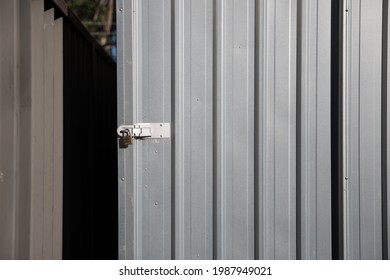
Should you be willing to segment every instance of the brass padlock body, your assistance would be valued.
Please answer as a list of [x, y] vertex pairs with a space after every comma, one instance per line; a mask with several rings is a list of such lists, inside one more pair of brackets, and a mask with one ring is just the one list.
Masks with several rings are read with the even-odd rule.
[[130, 145], [132, 145], [133, 141], [133, 137], [130, 133], [129, 131], [125, 130], [124, 130], [122, 131], [121, 132], [122, 135], [120, 139], [121, 143], [120, 142], [121, 146], [121, 147], [126, 148]]
[[133, 143], [133, 138], [130, 134], [126, 134], [128, 135], [123, 136], [123, 143], [125, 146], [132, 145]]

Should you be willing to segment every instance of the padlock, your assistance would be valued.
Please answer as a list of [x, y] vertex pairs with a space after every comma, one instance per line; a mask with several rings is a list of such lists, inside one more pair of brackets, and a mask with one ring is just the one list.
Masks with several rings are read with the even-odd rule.
[[121, 143], [124, 148], [126, 148], [129, 146], [127, 145], [132, 145], [133, 141], [133, 137], [129, 131], [127, 130], [122, 130], [121, 133], [122, 134], [121, 139]]

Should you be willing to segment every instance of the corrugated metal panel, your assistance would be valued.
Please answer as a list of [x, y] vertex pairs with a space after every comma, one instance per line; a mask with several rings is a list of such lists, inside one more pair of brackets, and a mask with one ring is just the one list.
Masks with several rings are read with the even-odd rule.
[[32, 174], [31, 197], [31, 237], [35, 242], [30, 243], [31, 259], [41, 259], [43, 256], [43, 228], [44, 224], [43, 217], [44, 207], [43, 203], [44, 195], [44, 133], [45, 129], [44, 124], [45, 119], [44, 100], [45, 95], [44, 86], [44, 36], [43, 32], [44, 20], [44, 0], [37, 0], [32, 3], [31, 10], [33, 16], [31, 18], [31, 59], [32, 75], [31, 79], [32, 85], [31, 94], [32, 102], [31, 109], [32, 127], [31, 132], [32, 138], [31, 161]]
[[18, 158], [18, 149], [19, 141], [18, 136], [19, 132], [16, 125], [18, 121], [19, 107], [18, 109], [19, 74], [18, 67], [19, 61], [18, 54], [18, 47], [19, 43], [17, 26], [13, 23], [17, 17], [17, 7], [15, 2], [5, 1], [0, 5], [0, 33], [2, 36], [0, 47], [0, 152], [0, 222], [1, 226], [0, 237], [0, 259], [13, 259], [17, 255], [15, 246], [16, 238], [16, 214], [18, 177], [16, 173], [16, 168], [19, 163]]
[[42, 123], [44, 127], [43, 142], [44, 147], [43, 164], [44, 171], [43, 178], [43, 215], [41, 216], [44, 222], [42, 227], [43, 231], [42, 237], [45, 242], [43, 242], [43, 258], [49, 259], [52, 255], [53, 235], [52, 227], [53, 225], [53, 216], [52, 218], [54, 187], [53, 183], [54, 177], [53, 171], [54, 164], [53, 160], [54, 138], [54, 128], [53, 124], [54, 116], [54, 74], [54, 54], [54, 35], [53, 31], [54, 27], [54, 10], [52, 9], [44, 12], [44, 28], [43, 51], [45, 59], [44, 60], [44, 89], [43, 94], [44, 98], [43, 103], [44, 108], [43, 113], [44, 115]]
[[174, 1], [175, 29], [175, 68], [178, 74], [175, 81], [175, 128], [177, 132], [175, 136], [175, 238], [175, 250], [174, 255], [176, 259], [213, 259], [213, 173], [213, 142], [213, 119], [212, 97], [213, 86], [212, 82], [213, 72], [213, 2], [203, 0], [194, 2]]
[[[386, 108], [385, 120], [383, 120], [385, 125], [384, 128], [386, 131], [385, 136], [388, 137], [383, 140], [386, 146], [387, 151], [382, 151], [383, 155], [386, 157], [384, 161], [387, 169], [383, 170], [387, 176], [384, 187], [386, 196], [388, 196], [383, 198], [387, 202], [383, 213], [384, 217], [383, 223], [385, 227], [383, 232], [387, 237], [385, 235], [385, 244], [388, 247], [384, 249], [384, 257], [386, 256], [388, 260], [390, 256], [390, 248], [389, 244], [390, 240], [390, 187], [390, 177], [386, 174], [390, 174], [390, 148], [389, 150], [390, 144], [390, 98], [387, 93], [390, 88], [390, 61], [389, 63], [390, 55], [390, 45], [388, 40], [390, 37], [390, 20], [389, 22], [390, 6], [387, 1], [387, 5], [388, 6], [384, 5], [383, 9], [388, 8], [384, 11], [387, 13], [386, 21], [387, 19], [387, 24], [384, 35], [387, 33], [387, 40], [385, 41], [387, 44], [387, 49], [383, 50], [388, 54], [385, 56], [387, 59], [385, 66], [387, 66], [387, 75], [382, 77], [386, 79], [383, 84], [385, 85], [386, 90], [386, 102], [382, 108]], [[386, 254], [386, 249], [387, 249], [387, 257]]]
[[[123, 1], [117, 1], [117, 13], [118, 55], [117, 59], [118, 73], [117, 83], [118, 87], [118, 123], [134, 123], [133, 110], [133, 95], [131, 94], [135, 85], [133, 81], [133, 65], [134, 61], [133, 52], [133, 25], [133, 1]], [[125, 151], [118, 151], [118, 211], [118, 232], [119, 236], [118, 251], [118, 255], [119, 259], [136, 259], [138, 254], [136, 253], [139, 246], [137, 246], [137, 236], [135, 231], [136, 217], [134, 204], [135, 198], [134, 179], [134, 153], [132, 148]]]
[[52, 257], [55, 259], [62, 259], [63, 213], [63, 22], [62, 18], [59, 18], [54, 21], [54, 44], [53, 48], [54, 54], [54, 59], [53, 63], [54, 67], [53, 74], [54, 83], [53, 88], [53, 111], [54, 115], [53, 122], [53, 141], [54, 145], [53, 150], [53, 214], [53, 240]]
[[[229, 259], [329, 259], [343, 251], [336, 233], [344, 231], [344, 257], [351, 259], [380, 259], [388, 247], [384, 237], [388, 232], [388, 208], [382, 195], [389, 195], [381, 179], [386, 157], [381, 155], [386, 140], [382, 127], [382, 99], [388, 92], [382, 92], [382, 45], [386, 41], [382, 33], [382, 1], [347, 1], [342, 11], [344, 34], [344, 75], [338, 74], [342, 48], [335, 43], [331, 48], [331, 39], [342, 35], [336, 26], [340, 23], [335, 1], [284, 0], [144, 1], [118, 1], [119, 35], [119, 101], [119, 125], [137, 122], [160, 122], [172, 120], [172, 138], [161, 141], [135, 141], [134, 146], [119, 152], [120, 178], [120, 248], [120, 258]], [[342, 164], [345, 177], [345, 192], [343, 198], [339, 193], [335, 170]], [[343, 96], [343, 122], [330, 114], [339, 110], [338, 95]], [[344, 229], [340, 225], [337, 214], [344, 215]], [[335, 145], [344, 139], [343, 149]], [[344, 90], [335, 86], [342, 81]], [[331, 87], [340, 91], [331, 93]], [[343, 214], [340, 208], [344, 204]]]
[[[116, 128], [116, 94], [116, 64], [86, 30], [72, 12], [66, 10], [63, 0], [7, 0], [0, 3], [0, 30], [2, 40], [0, 46], [0, 193], [0, 259], [59, 259], [64, 258], [81, 259], [117, 259], [117, 189], [106, 187], [117, 183], [117, 164], [116, 137], [111, 132]], [[67, 188], [63, 197], [63, 181]], [[63, 198], [66, 205], [63, 218]], [[63, 220], [65, 237], [63, 244]], [[65, 138], [63, 127], [65, 123]], [[63, 150], [65, 145], [65, 158]]]
[[9, 30], [1, 29], [1, 34], [10, 38], [1, 47], [1, 118], [0, 167], [0, 189], [2, 201], [0, 238], [1, 242], [0, 259], [22, 259], [26, 258], [37, 259], [62, 259], [62, 99], [62, 78], [54, 75], [62, 75], [62, 26], [60, 20], [54, 21], [54, 10], [44, 11], [43, 0], [33, 2], [3, 1], [1, 5], [2, 17], [2, 25]]
[[[54, 180], [54, 175], [62, 171], [62, 161], [54, 161], [55, 150], [62, 151], [61, 141], [54, 143], [54, 117], [57, 123], [62, 123], [62, 116], [54, 112], [54, 100], [62, 95], [62, 83], [54, 77], [55, 69], [62, 66], [62, 54], [55, 49], [54, 32], [55, 25], [53, 9], [44, 12], [43, 1], [35, 1], [32, 5], [32, 46], [31, 50], [33, 74], [32, 79], [32, 157], [31, 216], [31, 238], [35, 241], [30, 244], [32, 259], [62, 259], [61, 247], [62, 239], [62, 225], [54, 222], [62, 217], [62, 210], [61, 205], [54, 205], [54, 201], [63, 201], [57, 197], [62, 194], [62, 181]], [[63, 31], [59, 29], [59, 37]], [[62, 138], [62, 133], [56, 136]], [[53, 236], [54, 230], [58, 234]], [[56, 61], [60, 65], [54, 65]], [[59, 81], [59, 85], [54, 83]]]
[[16, 236], [17, 236], [16, 259], [30, 259], [30, 244], [33, 240], [30, 239], [31, 199], [31, 194], [32, 174], [31, 170], [32, 128], [32, 121], [31, 116], [32, 108], [31, 104], [32, 100], [31, 91], [32, 93], [32, 75], [31, 44], [31, 16], [32, 18], [31, 8], [32, 2], [27, 0], [20, 0], [20, 19], [24, 19], [19, 21], [20, 27], [20, 43], [19, 47], [20, 51], [20, 81], [24, 81], [20, 85], [20, 102], [19, 106], [20, 114], [20, 121], [18, 124], [20, 130], [23, 134], [19, 133], [19, 143], [31, 143], [29, 144], [19, 145], [19, 175], [18, 198], [18, 208]]
[[298, 183], [300, 187], [301, 226], [299, 239], [301, 243], [301, 259], [331, 259], [331, 170], [330, 115], [330, 89], [331, 83], [330, 70], [331, 49], [330, 45], [331, 11], [331, 1], [302, 1], [299, 12], [301, 16], [300, 23], [301, 37], [299, 41], [300, 45], [300, 83], [298, 88], [300, 100], [298, 113], [300, 114], [300, 143], [298, 143], [300, 150], [300, 171]]
[[[132, 92], [132, 96], [120, 95], [118, 99], [118, 119], [120, 123], [149, 122], [171, 122], [171, 5], [170, 1], [151, 1], [118, 1], [117, 6], [119, 11], [118, 16], [118, 71], [126, 75], [126, 79], [118, 78], [118, 92]], [[127, 161], [126, 166], [119, 166], [119, 221], [119, 235], [125, 238], [119, 240], [119, 258], [156, 259], [170, 259], [172, 252], [171, 240], [172, 236], [171, 231], [171, 143], [169, 139], [144, 142], [133, 151], [129, 150], [125, 155], [120, 153], [118, 157]], [[132, 160], [137, 162], [138, 169], [133, 168]], [[140, 226], [135, 227], [131, 226], [133, 222]], [[132, 200], [138, 202], [129, 204]]]
[[216, 124], [217, 137], [216, 156], [216, 197], [217, 201], [216, 208], [216, 220], [217, 248], [216, 257], [222, 259], [254, 259], [254, 253], [254, 61], [255, 1], [247, 1], [243, 3], [235, 1], [217, 1], [216, 12], [217, 59], [215, 67], [217, 72], [216, 82], [216, 105], [217, 109]]
[[345, 58], [344, 87], [344, 120], [345, 182], [344, 188], [345, 198], [345, 259], [382, 259], [381, 186], [381, 91], [382, 1], [375, 1], [361, 0], [359, 1], [345, 1], [344, 11], [345, 17], [345, 41], [344, 54]]
[[[153, 259], [159, 258], [192, 259], [296, 259], [298, 245], [303, 258], [330, 258], [330, 14], [330, 3], [305, 1], [298, 6], [298, 1], [253, 0], [245, 1], [224, 0], [212, 1], [136, 1], [118, 1], [119, 36], [118, 40], [119, 124], [168, 121], [172, 111], [172, 138], [161, 141], [137, 141], [133, 146], [119, 152], [120, 242], [120, 258]], [[304, 159], [301, 164], [299, 177], [303, 178], [302, 193], [297, 193], [297, 133], [304, 144], [298, 157]], [[297, 195], [303, 201], [300, 214], [303, 223], [297, 224]], [[302, 79], [301, 104], [297, 103], [297, 79]], [[301, 60], [297, 66], [297, 40], [302, 40]], [[303, 240], [297, 243], [297, 227], [302, 227]], [[302, 111], [302, 117], [297, 119], [297, 104]], [[172, 158], [168, 156], [171, 140], [173, 145]], [[298, 26], [298, 15], [303, 15], [303, 24]]]
[[[134, 26], [137, 38], [134, 47], [138, 57], [135, 65], [137, 74], [135, 81], [136, 86], [135, 107], [135, 121], [140, 123], [149, 122], [171, 122], [171, 11], [170, 0], [149, 0], [147, 1], [135, 1], [135, 9], [140, 12], [135, 14], [135, 21], [139, 23]], [[138, 241], [142, 245], [138, 252], [140, 258], [151, 259], [169, 259], [171, 255], [171, 164], [171, 140], [164, 140], [144, 141], [136, 150], [137, 164], [138, 168], [136, 176], [137, 200], [139, 202], [137, 212], [139, 218]]]
[[260, 258], [269, 259], [295, 259], [296, 255], [296, 82], [297, 6], [297, 1], [263, 1], [259, 18], [261, 35], [258, 41], [261, 47], [259, 55], [260, 59], [259, 66], [260, 71], [259, 86], [259, 100], [261, 132], [259, 140], [261, 155], [259, 159], [259, 193], [260, 197], [259, 206]]

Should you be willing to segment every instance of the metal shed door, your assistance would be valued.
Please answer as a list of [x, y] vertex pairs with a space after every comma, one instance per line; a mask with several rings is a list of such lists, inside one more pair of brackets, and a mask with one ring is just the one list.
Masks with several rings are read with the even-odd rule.
[[[298, 250], [301, 257], [307, 259], [327, 259], [331, 258], [330, 191], [331, 187], [330, 162], [330, 1], [256, 0], [118, 0], [117, 10], [118, 28], [118, 87], [119, 125], [143, 123], [171, 123], [170, 138], [137, 139], [127, 148], [119, 151], [119, 214], [120, 232], [119, 257], [126, 259], [296, 259]], [[304, 144], [297, 151], [297, 138]], [[300, 178], [299, 193], [296, 178]], [[301, 234], [297, 240], [297, 226]], [[297, 208], [297, 195], [301, 204]], [[297, 107], [301, 111], [297, 119]]]

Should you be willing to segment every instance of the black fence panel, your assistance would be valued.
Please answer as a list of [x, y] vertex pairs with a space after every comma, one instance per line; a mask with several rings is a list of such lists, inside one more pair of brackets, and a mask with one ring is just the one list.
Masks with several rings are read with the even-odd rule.
[[66, 16], [52, 1], [46, 1], [46, 8], [56, 7], [56, 14], [63, 17], [64, 85], [64, 160], [63, 255], [63, 259], [118, 259], [118, 229], [117, 168], [117, 140], [116, 136], [117, 116], [116, 75], [116, 64], [102, 48], [89, 34], [72, 12], [68, 11]]

